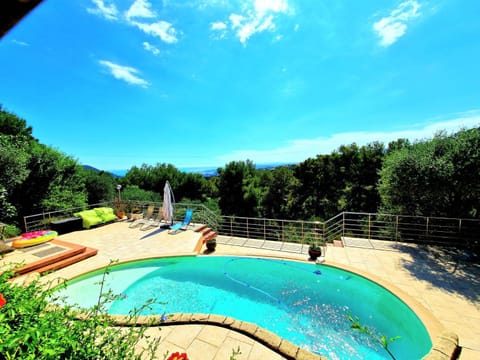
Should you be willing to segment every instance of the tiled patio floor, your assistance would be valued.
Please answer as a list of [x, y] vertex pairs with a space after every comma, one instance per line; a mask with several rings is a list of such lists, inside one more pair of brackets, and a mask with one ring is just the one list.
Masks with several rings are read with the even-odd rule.
[[[457, 333], [462, 347], [461, 360], [480, 359], [480, 267], [457, 259], [451, 259], [444, 254], [410, 245], [395, 244], [390, 250], [376, 250], [354, 247], [338, 247], [328, 246], [326, 253], [326, 261], [345, 265], [371, 274], [394, 285], [408, 294], [419, 302], [436, 317], [444, 327]], [[166, 255], [193, 254], [200, 236], [192, 231], [182, 232], [176, 235], [170, 235], [158, 228], [147, 231], [129, 228], [129, 222], [119, 222], [94, 229], [75, 232], [58, 236], [61, 240], [99, 249], [98, 255], [44, 277], [45, 281], [54, 277], [68, 278], [106, 265], [112, 260], [126, 260]], [[279, 355], [249, 338], [230, 330], [208, 325], [182, 325], [180, 326], [163, 326], [161, 330], [153, 329], [163, 339], [159, 351], [159, 358], [163, 359], [164, 352], [186, 351], [192, 360], [228, 359], [233, 350], [239, 346], [242, 353], [236, 359], [282, 359]], [[307, 260], [306, 249], [283, 248], [287, 251], [271, 250], [272, 246], [267, 243], [261, 248], [259, 243], [249, 240], [249, 244], [239, 244], [241, 239], [219, 237], [216, 254], [272, 256], [285, 257], [302, 260]], [[17, 250], [3, 258], [0, 262], [17, 261], [25, 253]]]

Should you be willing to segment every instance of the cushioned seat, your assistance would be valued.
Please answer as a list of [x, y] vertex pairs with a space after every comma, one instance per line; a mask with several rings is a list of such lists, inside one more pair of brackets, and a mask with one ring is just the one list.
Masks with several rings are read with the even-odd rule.
[[110, 222], [117, 219], [117, 217], [114, 213], [114, 211], [112, 208], [104, 207], [99, 207], [101, 208], [96, 208], [75, 213], [74, 215], [82, 218], [82, 224], [85, 229], [88, 229], [93, 226], [105, 223]]

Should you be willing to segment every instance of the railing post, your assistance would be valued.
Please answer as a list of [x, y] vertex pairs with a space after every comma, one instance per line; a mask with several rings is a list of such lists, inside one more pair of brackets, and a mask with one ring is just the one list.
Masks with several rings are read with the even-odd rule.
[[399, 217], [400, 216], [396, 215], [395, 231], [395, 241], [398, 242], [398, 225]]
[[[458, 232], [458, 237], [457, 237], [460, 241], [462, 237], [461, 238], [462, 224], [462, 219], [459, 219]], [[471, 240], [467, 239], [467, 244], [465, 244], [469, 247], [470, 245], [470, 241]]]
[[304, 234], [304, 223], [302, 220], [301, 224], [302, 224], [301, 229], [301, 233], [302, 245], [304, 242], [305, 237]]
[[342, 238], [345, 238], [345, 212], [342, 212]]
[[264, 240], [266, 240], [266, 220], [264, 217], [263, 221], [264, 219]]
[[368, 214], [368, 240], [370, 240], [370, 232], [371, 220], [372, 222], [371, 217], [373, 215]]
[[429, 237], [429, 217], [427, 217], [426, 220], [426, 240], [428, 243]]
[[232, 238], [233, 234], [233, 219], [230, 215], [230, 235]]
[[248, 219], [249, 219], [247, 216], [246, 221], [247, 235], [247, 239], [251, 238], [249, 236], [249, 226]]
[[327, 242], [326, 235], [326, 224], [327, 223], [323, 222], [322, 231], [322, 239], [325, 244]]

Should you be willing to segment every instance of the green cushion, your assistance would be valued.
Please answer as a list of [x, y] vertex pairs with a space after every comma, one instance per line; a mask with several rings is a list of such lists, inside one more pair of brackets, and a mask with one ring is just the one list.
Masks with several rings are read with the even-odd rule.
[[113, 208], [103, 207], [99, 208], [96, 208], [94, 209], [98, 217], [99, 216], [102, 220], [104, 222], [109, 222], [117, 219], [117, 217], [114, 213], [114, 212]]
[[82, 223], [84, 228], [88, 229], [92, 226], [99, 224], [103, 222], [102, 218], [98, 216], [95, 210], [85, 210], [75, 214], [75, 216], [78, 216], [82, 218]]

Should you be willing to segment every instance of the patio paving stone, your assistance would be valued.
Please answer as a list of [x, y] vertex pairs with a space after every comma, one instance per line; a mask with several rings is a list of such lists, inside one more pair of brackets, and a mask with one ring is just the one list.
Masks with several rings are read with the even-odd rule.
[[[398, 287], [420, 303], [436, 317], [444, 327], [458, 334], [462, 351], [460, 360], [480, 359], [480, 266], [441, 256], [433, 249], [407, 244], [381, 244], [374, 250], [369, 242], [361, 239], [350, 243], [359, 243], [362, 247], [347, 246], [343, 247], [327, 246], [325, 255], [327, 263], [335, 263], [354, 268], [369, 273]], [[190, 230], [174, 235], [156, 228], [145, 231], [128, 228], [129, 222], [119, 222], [97, 228], [60, 235], [57, 239], [98, 249], [98, 255], [43, 277], [43, 281], [53, 280], [58, 277], [67, 279], [104, 266], [112, 260], [124, 261], [133, 259], [159, 256], [196, 255], [194, 251], [200, 236]], [[157, 353], [162, 360], [164, 352], [187, 351], [191, 359], [212, 360], [229, 359], [233, 349], [240, 347], [242, 354], [237, 356], [237, 360], [273, 359], [283, 359], [280, 355], [248, 337], [232, 330], [210, 325], [169, 325], [148, 329], [161, 338], [161, 346]], [[299, 248], [296, 244], [283, 246], [289, 250], [299, 249], [304, 253], [297, 253], [290, 251], [279, 251], [281, 243], [266, 242], [261, 249], [258, 241], [250, 241], [253, 247], [237, 246], [247, 244], [247, 239], [218, 236], [215, 255], [244, 255], [285, 257], [305, 261], [308, 257], [303, 249]], [[0, 259], [0, 267], [7, 262], [38, 260], [31, 253], [17, 250]]]

